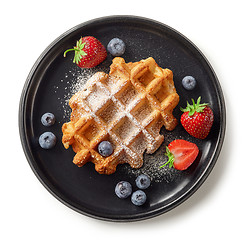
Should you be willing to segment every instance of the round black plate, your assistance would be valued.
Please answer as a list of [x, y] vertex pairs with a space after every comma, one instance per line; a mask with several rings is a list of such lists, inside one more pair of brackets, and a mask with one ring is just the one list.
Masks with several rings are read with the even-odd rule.
[[[221, 149], [225, 132], [225, 106], [221, 88], [213, 70], [207, 60], [194, 44], [182, 35], [173, 29], [161, 23], [145, 18], [130, 16], [111, 16], [93, 20], [76, 26], [59, 37], [43, 52], [34, 65], [26, 81], [20, 101], [19, 118], [19, 126], [22, 145], [30, 166], [43, 185], [57, 198], [66, 205], [79, 212], [89, 216], [105, 220], [116, 221], [132, 221], [146, 219], [163, 213], [172, 209], [181, 203], [194, 193], [207, 177], [215, 164]], [[83, 71], [73, 64], [71, 54], [64, 59], [63, 54], [66, 49], [73, 47], [79, 38], [87, 35], [91, 35], [99, 39], [105, 47], [113, 37], [119, 37], [125, 41], [127, 48], [124, 57], [127, 62], [140, 60], [152, 56], [161, 67], [171, 69], [174, 74], [175, 85], [180, 97], [180, 102], [173, 114], [179, 119], [181, 114], [179, 107], [185, 107], [188, 99], [202, 97], [203, 102], [209, 102], [214, 112], [214, 122], [210, 135], [204, 140], [197, 140], [188, 135], [180, 123], [172, 133], [168, 132], [164, 129], [160, 130], [165, 136], [165, 141], [157, 152], [152, 155], [145, 154], [146, 166], [139, 170], [132, 170], [126, 165], [119, 166], [115, 174], [109, 175], [101, 175], [96, 172], [91, 162], [80, 168], [72, 163], [74, 153], [71, 149], [65, 150], [61, 141], [62, 135], [61, 128], [63, 123], [69, 120], [68, 115], [69, 107], [64, 104], [71, 85], [76, 81], [75, 75]], [[164, 153], [166, 144], [177, 138], [182, 138], [196, 143], [201, 151], [198, 158], [188, 170], [182, 171], [167, 168], [159, 169], [166, 159]], [[135, 191], [135, 177], [142, 172], [149, 174], [152, 180], [152, 184], [146, 191], [148, 198], [146, 203], [142, 207], [137, 207], [132, 204], [129, 198], [125, 200], [119, 199], [114, 193], [115, 186], [119, 180], [126, 180], [131, 182]], [[38, 138], [44, 131], [51, 131], [59, 138], [56, 146], [51, 150], [43, 150], [38, 143]], [[194, 91], [185, 91], [180, 82], [185, 75], [193, 75], [199, 81]], [[51, 112], [55, 114], [57, 121], [53, 126], [48, 128], [43, 126], [39, 120], [44, 112]], [[109, 53], [105, 62], [90, 71], [95, 72], [102, 68], [108, 70], [111, 63], [112, 58]]]

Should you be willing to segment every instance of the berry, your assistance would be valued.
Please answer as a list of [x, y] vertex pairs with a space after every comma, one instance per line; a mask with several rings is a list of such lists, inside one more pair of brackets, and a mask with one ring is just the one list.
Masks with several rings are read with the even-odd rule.
[[106, 141], [102, 141], [98, 146], [98, 151], [103, 157], [107, 157], [111, 155], [113, 152], [113, 148], [110, 142]]
[[165, 155], [168, 156], [168, 160], [165, 164], [160, 167], [163, 167], [169, 164], [169, 168], [173, 167], [178, 170], [184, 170], [188, 168], [195, 160], [196, 159], [199, 152], [199, 150], [196, 144], [180, 139], [178, 139], [173, 141], [166, 147], [166, 151]]
[[186, 109], [180, 108], [184, 112], [181, 116], [181, 123], [185, 130], [191, 135], [197, 138], [201, 139], [205, 139], [208, 135], [210, 131], [213, 124], [214, 117], [213, 112], [207, 103], [200, 104], [201, 98], [200, 96], [197, 101], [197, 103], [196, 104], [192, 98], [193, 105], [190, 105], [187, 101], [187, 105]]
[[134, 192], [131, 197], [131, 201], [134, 205], [139, 206], [143, 205], [146, 201], [147, 197], [145, 193], [145, 192], [142, 191], [142, 190], [138, 190]]
[[111, 55], [115, 57], [116, 56], [120, 56], [124, 54], [126, 47], [125, 43], [120, 39], [118, 38], [115, 38], [111, 39], [107, 46], [107, 50], [111, 53]]
[[118, 197], [124, 199], [130, 196], [132, 192], [132, 187], [130, 183], [126, 181], [121, 181], [116, 185], [115, 189], [115, 192]]
[[54, 114], [50, 113], [46, 113], [42, 115], [41, 120], [42, 124], [47, 127], [48, 127], [54, 124], [55, 122], [55, 118]]
[[42, 148], [46, 149], [50, 149], [54, 147], [56, 143], [56, 136], [51, 132], [44, 132], [39, 138], [39, 143]]
[[149, 187], [151, 183], [151, 182], [148, 176], [144, 174], [142, 174], [138, 176], [135, 181], [136, 182], [136, 186], [141, 189], [145, 189]]
[[86, 36], [77, 41], [77, 45], [72, 49], [69, 49], [64, 52], [64, 56], [65, 58], [67, 52], [71, 51], [75, 51], [75, 54], [73, 62], [77, 64], [79, 67], [84, 68], [91, 68], [96, 66], [102, 62], [103, 61], [104, 61], [107, 56], [107, 53], [105, 48], [101, 43], [100, 41], [95, 38], [91, 36]]
[[182, 80], [182, 84], [185, 89], [188, 90], [192, 90], [194, 89], [196, 85], [196, 81], [194, 77], [190, 76], [185, 76]]

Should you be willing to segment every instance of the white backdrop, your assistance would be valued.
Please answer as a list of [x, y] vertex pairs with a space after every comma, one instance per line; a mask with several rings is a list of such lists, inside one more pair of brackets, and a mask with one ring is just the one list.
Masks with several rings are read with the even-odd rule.
[[[203, 1], [163, 1], [148, 1], [93, 1], [40, 1], [14, 0], [0, 2], [1, 46], [1, 96], [2, 102], [1, 119], [1, 171], [0, 175], [1, 209], [0, 214], [1, 222], [0, 239], [82, 239], [95, 237], [105, 239], [148, 239], [154, 237], [165, 239], [211, 239], [237, 236], [236, 239], [242, 239], [243, 234], [243, 217], [245, 213], [244, 174], [244, 156], [241, 151], [244, 146], [244, 126], [243, 122], [244, 112], [244, 71], [245, 39], [244, 28], [245, 16], [242, 0], [224, 1], [207, 0]], [[129, 15], [136, 15], [151, 18], [164, 23], [178, 30], [196, 44], [212, 64], [222, 86], [226, 102], [227, 112], [227, 125], [226, 136], [222, 151], [215, 167], [208, 178], [198, 191], [181, 205], [169, 212], [153, 219], [134, 223], [113, 223], [96, 220], [77, 213], [65, 206], [53, 197], [41, 184], [37, 179], [26, 161], [20, 142], [18, 126], [18, 114], [19, 100], [25, 80], [33, 64], [45, 48], [55, 39], [64, 32], [78, 24], [91, 19], [99, 17], [118, 14]]]

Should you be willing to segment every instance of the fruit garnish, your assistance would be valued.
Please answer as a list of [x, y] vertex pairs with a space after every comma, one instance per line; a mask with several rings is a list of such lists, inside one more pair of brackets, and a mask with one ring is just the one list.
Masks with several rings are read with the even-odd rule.
[[107, 49], [111, 55], [115, 57], [122, 56], [124, 54], [126, 47], [125, 43], [121, 39], [117, 38], [112, 38], [114, 39], [111, 39], [107, 46]]
[[40, 135], [39, 139], [39, 143], [42, 148], [45, 149], [49, 149], [53, 148], [56, 144], [57, 139], [55, 135], [51, 132], [45, 132], [41, 135]]
[[80, 67], [83, 68], [91, 68], [96, 66], [102, 62], [103, 61], [104, 61], [107, 56], [107, 53], [105, 48], [99, 40], [94, 37], [90, 36], [86, 36], [77, 41], [77, 43], [75, 47], [71, 49], [66, 50], [64, 53], [64, 57], [66, 57], [67, 52], [74, 51], [75, 51], [75, 55], [73, 61], [75, 63]]
[[47, 127], [48, 127], [52, 126], [55, 122], [55, 117], [53, 113], [46, 113], [42, 115], [41, 120], [42, 124]]
[[146, 201], [147, 197], [144, 191], [140, 190], [138, 190], [134, 192], [133, 193], [131, 197], [131, 201], [134, 205], [139, 206], [143, 205]]
[[210, 131], [213, 124], [214, 117], [212, 109], [208, 106], [210, 104], [206, 103], [199, 103], [201, 102], [201, 98], [200, 96], [197, 100], [197, 104], [192, 98], [192, 101], [193, 105], [190, 105], [187, 101], [187, 106], [185, 109], [181, 108], [179, 109], [184, 112], [181, 116], [181, 123], [185, 130], [191, 135], [197, 138], [201, 139], [205, 139], [208, 135]]
[[150, 179], [147, 175], [143, 174], [142, 174], [138, 176], [135, 181], [137, 187], [141, 189], [145, 189], [149, 187], [151, 183]]
[[173, 141], [166, 147], [166, 151], [165, 155], [168, 156], [168, 160], [165, 164], [160, 167], [161, 168], [169, 164], [169, 168], [173, 167], [178, 170], [184, 170], [186, 169], [194, 162], [198, 155], [199, 151], [197, 145], [191, 142], [185, 140], [179, 139]]
[[102, 141], [98, 146], [98, 151], [103, 157], [107, 157], [111, 155], [113, 152], [113, 148], [110, 142], [108, 141]]
[[185, 76], [182, 80], [182, 84], [185, 89], [188, 90], [193, 90], [195, 88], [196, 84], [196, 79], [192, 76]]
[[125, 181], [121, 181], [118, 183], [117, 184], [115, 188], [115, 192], [118, 197], [124, 199], [130, 196], [132, 192], [132, 186], [129, 182]]

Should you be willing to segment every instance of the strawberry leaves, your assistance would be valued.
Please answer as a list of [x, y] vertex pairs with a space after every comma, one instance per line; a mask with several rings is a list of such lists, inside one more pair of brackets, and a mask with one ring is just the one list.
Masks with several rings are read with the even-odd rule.
[[169, 164], [169, 168], [172, 168], [174, 165], [174, 156], [170, 151], [168, 147], [166, 145], [166, 153], [164, 154], [168, 157], [168, 161], [163, 165], [159, 167], [161, 168]]
[[196, 104], [193, 98], [192, 101], [193, 105], [190, 105], [188, 101], [187, 102], [187, 106], [184, 110], [184, 108], [180, 108], [181, 111], [186, 112], [190, 112], [188, 113], [189, 115], [190, 116], [194, 115], [195, 112], [199, 112], [197, 113], [203, 112], [203, 110], [204, 110], [207, 105], [208, 107], [208, 103], [202, 103], [201, 105], [200, 101], [201, 103], [201, 98], [200, 96], [197, 100], [197, 102]]
[[79, 64], [80, 61], [82, 57], [87, 55], [87, 53], [83, 50], [86, 43], [87, 42], [82, 42], [82, 37], [79, 41], [78, 40], [76, 45], [73, 49], [69, 49], [64, 52], [64, 57], [66, 57], [66, 53], [71, 51], [75, 51], [75, 55], [73, 61], [73, 63]]

